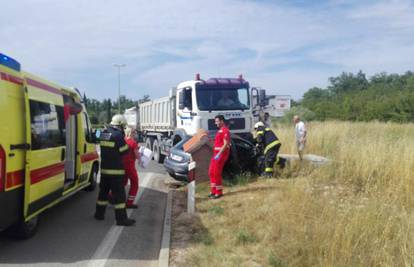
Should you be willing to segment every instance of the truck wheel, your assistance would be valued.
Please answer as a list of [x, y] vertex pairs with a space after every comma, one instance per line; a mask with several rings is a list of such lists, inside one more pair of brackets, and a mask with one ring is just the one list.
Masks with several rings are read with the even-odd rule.
[[159, 163], [163, 163], [163, 162], [165, 158], [165, 157], [162, 153], [161, 155], [161, 150], [159, 144], [159, 142], [156, 138], [153, 143], [154, 160]]
[[39, 223], [39, 216], [35, 216], [35, 217], [31, 219], [28, 221], [23, 221], [23, 220], [17, 223], [6, 230], [6, 231], [8, 235], [18, 239], [28, 239], [34, 235], [37, 231]]
[[98, 164], [94, 164], [92, 168], [92, 170], [89, 179], [90, 185], [85, 188], [85, 191], [90, 192], [94, 191], [96, 187], [97, 183], [98, 168], [99, 170]]
[[151, 151], [153, 150], [152, 147], [153, 141], [151, 137], [146, 137], [145, 142], [145, 147], [151, 150]]

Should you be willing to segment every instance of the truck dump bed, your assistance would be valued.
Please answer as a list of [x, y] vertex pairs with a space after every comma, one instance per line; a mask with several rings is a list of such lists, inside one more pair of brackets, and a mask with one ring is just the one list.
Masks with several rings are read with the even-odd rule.
[[176, 118], [175, 117], [175, 107], [174, 98], [167, 97], [163, 97], [158, 99], [139, 104], [139, 110], [137, 128], [142, 131], [161, 132], [174, 131]]

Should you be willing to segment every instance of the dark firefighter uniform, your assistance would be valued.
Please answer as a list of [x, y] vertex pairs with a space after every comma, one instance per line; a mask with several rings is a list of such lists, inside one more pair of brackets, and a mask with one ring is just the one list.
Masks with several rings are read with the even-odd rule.
[[106, 207], [108, 204], [108, 192], [112, 192], [112, 202], [114, 206], [117, 225], [124, 225], [126, 226], [131, 225], [136, 221], [127, 218], [126, 207], [125, 203], [126, 199], [124, 185], [125, 173], [122, 158], [128, 151], [128, 146], [124, 140], [124, 135], [122, 131], [115, 127], [109, 126], [103, 130], [99, 138], [100, 147], [101, 149], [101, 172], [100, 189], [96, 206], [95, 218], [103, 221]]
[[257, 133], [256, 139], [259, 149], [263, 154], [265, 158], [265, 165], [264, 174], [270, 178], [273, 174], [273, 168], [275, 161], [279, 159], [277, 155], [281, 146], [281, 144], [274, 132], [269, 128], [264, 127], [260, 125], [257, 129], [256, 135]]

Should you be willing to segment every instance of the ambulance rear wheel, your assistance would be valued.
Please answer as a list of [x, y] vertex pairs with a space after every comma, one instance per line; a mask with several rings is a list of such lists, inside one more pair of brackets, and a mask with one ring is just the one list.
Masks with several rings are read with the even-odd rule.
[[37, 232], [39, 223], [39, 216], [34, 217], [28, 221], [21, 221], [8, 229], [7, 232], [12, 236], [19, 239], [28, 239], [34, 235]]
[[98, 164], [95, 163], [93, 166], [89, 179], [90, 185], [85, 188], [85, 191], [90, 192], [94, 191], [96, 187], [97, 183], [98, 169], [99, 169]]
[[156, 138], [153, 143], [154, 160], [158, 163], [163, 163], [164, 161], [165, 156], [161, 153], [161, 150], [159, 144], [159, 142]]

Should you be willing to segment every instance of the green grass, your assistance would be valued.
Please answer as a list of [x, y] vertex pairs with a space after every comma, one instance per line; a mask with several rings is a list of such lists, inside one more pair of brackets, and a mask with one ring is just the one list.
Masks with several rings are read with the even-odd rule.
[[237, 232], [236, 237], [236, 244], [239, 245], [245, 245], [251, 243], [257, 242], [257, 238], [250, 232], [245, 229], [241, 229]]

